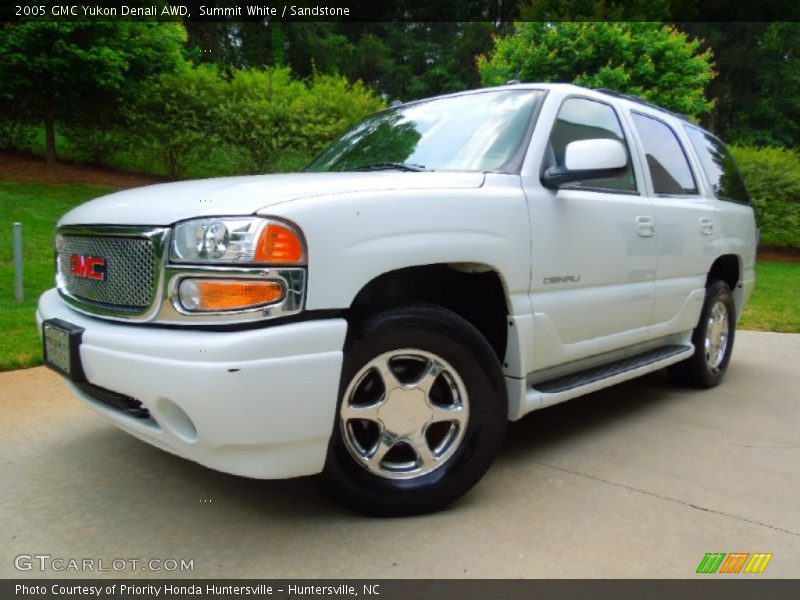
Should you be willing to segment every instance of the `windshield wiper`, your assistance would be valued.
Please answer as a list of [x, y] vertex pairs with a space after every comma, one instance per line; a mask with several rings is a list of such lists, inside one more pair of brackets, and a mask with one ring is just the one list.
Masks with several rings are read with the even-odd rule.
[[376, 163], [363, 165], [354, 168], [353, 171], [367, 171], [390, 170], [396, 170], [418, 172], [426, 171], [427, 170], [424, 165], [413, 164], [411, 163], [389, 162], [380, 162]]

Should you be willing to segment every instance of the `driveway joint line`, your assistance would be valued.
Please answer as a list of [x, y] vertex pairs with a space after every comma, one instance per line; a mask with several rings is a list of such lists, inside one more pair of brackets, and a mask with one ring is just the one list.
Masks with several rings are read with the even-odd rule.
[[536, 464], [544, 467], [592, 480], [608, 485], [624, 489], [688, 507], [697, 510], [710, 513], [762, 527], [800, 537], [800, 532], [796, 532], [791, 530], [761, 522], [737, 515], [697, 505], [678, 499], [633, 487], [629, 485], [604, 479], [593, 475], [583, 473], [569, 469], [536, 461], [531, 461]]

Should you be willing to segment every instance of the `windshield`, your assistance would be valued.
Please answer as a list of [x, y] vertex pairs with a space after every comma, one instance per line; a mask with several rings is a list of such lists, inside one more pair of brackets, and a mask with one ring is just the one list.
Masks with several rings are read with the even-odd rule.
[[518, 89], [469, 94], [431, 100], [391, 109], [372, 115], [345, 134], [319, 155], [306, 170], [311, 171], [343, 171], [384, 169], [489, 171], [502, 169], [515, 155], [526, 135], [534, 109], [543, 95], [543, 91]]

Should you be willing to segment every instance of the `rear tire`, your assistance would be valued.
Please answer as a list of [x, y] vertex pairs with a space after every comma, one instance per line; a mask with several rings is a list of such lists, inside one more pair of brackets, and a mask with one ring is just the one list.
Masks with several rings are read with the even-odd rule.
[[713, 387], [720, 383], [727, 369], [733, 348], [736, 319], [732, 293], [725, 281], [713, 280], [708, 285], [705, 299], [698, 326], [693, 330], [692, 341], [695, 347], [695, 353], [689, 358], [668, 368], [669, 377], [677, 383], [699, 387]]
[[354, 510], [373, 516], [398, 516], [419, 514], [438, 510], [459, 498], [474, 486], [488, 469], [503, 439], [508, 418], [505, 382], [497, 357], [486, 339], [468, 322], [449, 310], [434, 306], [417, 306], [380, 312], [353, 327], [346, 344], [335, 425], [324, 469], [317, 481], [337, 501]]

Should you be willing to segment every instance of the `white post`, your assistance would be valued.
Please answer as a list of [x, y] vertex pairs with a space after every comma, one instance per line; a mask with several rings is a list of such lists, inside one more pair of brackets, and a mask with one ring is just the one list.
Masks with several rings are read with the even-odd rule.
[[15, 276], [15, 298], [16, 302], [24, 302], [23, 273], [22, 238], [22, 224], [18, 222], [13, 223], [13, 240], [14, 254]]

